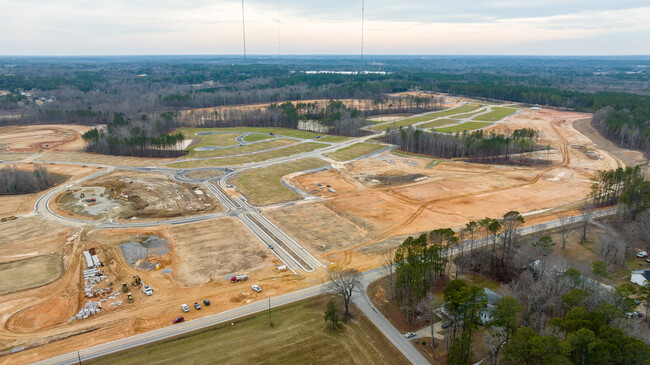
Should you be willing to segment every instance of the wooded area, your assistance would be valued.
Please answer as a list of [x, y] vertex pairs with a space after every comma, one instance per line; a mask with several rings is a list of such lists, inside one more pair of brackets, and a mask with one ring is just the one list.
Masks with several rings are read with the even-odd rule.
[[35, 165], [33, 171], [24, 170], [18, 169], [13, 166], [7, 166], [1, 169], [0, 170], [0, 195], [4, 195], [23, 194], [39, 192], [48, 188], [53, 184], [44, 165]]

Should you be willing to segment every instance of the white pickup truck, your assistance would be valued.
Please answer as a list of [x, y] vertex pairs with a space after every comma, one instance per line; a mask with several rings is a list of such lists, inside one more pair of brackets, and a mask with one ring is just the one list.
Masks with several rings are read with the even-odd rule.
[[144, 285], [143, 288], [143, 292], [148, 296], [152, 295], [153, 293], [153, 291], [150, 286], [146, 285]]

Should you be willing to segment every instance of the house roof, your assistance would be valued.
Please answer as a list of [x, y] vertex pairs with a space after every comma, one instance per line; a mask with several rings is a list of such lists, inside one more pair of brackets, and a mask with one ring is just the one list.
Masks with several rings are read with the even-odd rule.
[[643, 276], [646, 280], [650, 280], [650, 269], [646, 269], [644, 270], [637, 270], [632, 272], [632, 274], [635, 274]]
[[489, 305], [493, 305], [501, 299], [501, 295], [492, 290], [488, 289], [489, 288], [484, 288], [484, 290], [486, 294], [487, 300]]

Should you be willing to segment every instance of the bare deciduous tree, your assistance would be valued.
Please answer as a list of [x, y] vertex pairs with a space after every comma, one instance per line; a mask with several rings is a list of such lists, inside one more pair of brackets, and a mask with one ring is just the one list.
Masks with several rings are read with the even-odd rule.
[[361, 273], [355, 269], [333, 269], [328, 272], [330, 281], [326, 286], [326, 291], [341, 296], [344, 302], [345, 308], [345, 315], [349, 315], [349, 303], [353, 294], [361, 288]]

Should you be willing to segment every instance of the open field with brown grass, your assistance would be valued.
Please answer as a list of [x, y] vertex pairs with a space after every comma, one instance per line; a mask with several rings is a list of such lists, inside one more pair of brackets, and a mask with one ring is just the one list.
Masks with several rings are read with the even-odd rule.
[[322, 148], [326, 145], [319, 143], [308, 142], [304, 143], [298, 143], [287, 147], [261, 153], [256, 153], [243, 156], [217, 158], [200, 160], [196, 160], [177, 162], [168, 165], [171, 167], [184, 168], [218, 166], [228, 166], [239, 165], [251, 162], [258, 162], [281, 157], [288, 156], [299, 153], [312, 151], [319, 148]]
[[332, 153], [326, 154], [326, 156], [338, 161], [347, 161], [353, 159], [358, 158], [381, 149], [387, 147], [387, 145], [376, 144], [372, 143], [357, 143], [348, 147], [337, 150]]
[[60, 276], [61, 272], [61, 256], [56, 254], [39, 256], [29, 258], [0, 264], [0, 295], [16, 291], [21, 291], [46, 284], [54, 280]]
[[323, 320], [323, 315], [328, 297], [323, 296], [272, 309], [273, 328], [264, 323], [268, 318], [266, 312], [237, 320], [234, 326], [227, 324], [219, 325], [176, 338], [126, 351], [90, 362], [92, 364], [139, 364], [143, 363], [170, 364], [186, 361], [189, 353], [193, 363], [251, 364], [255, 363], [332, 364], [408, 364], [402, 354], [353, 306], [354, 319], [346, 323], [340, 332], [331, 332]]
[[238, 146], [210, 151], [198, 151], [194, 149], [187, 155], [183, 158], [196, 158], [215, 157], [230, 156], [262, 151], [280, 147], [292, 145], [298, 143], [298, 141], [291, 139], [276, 138], [274, 139], [254, 144]]

